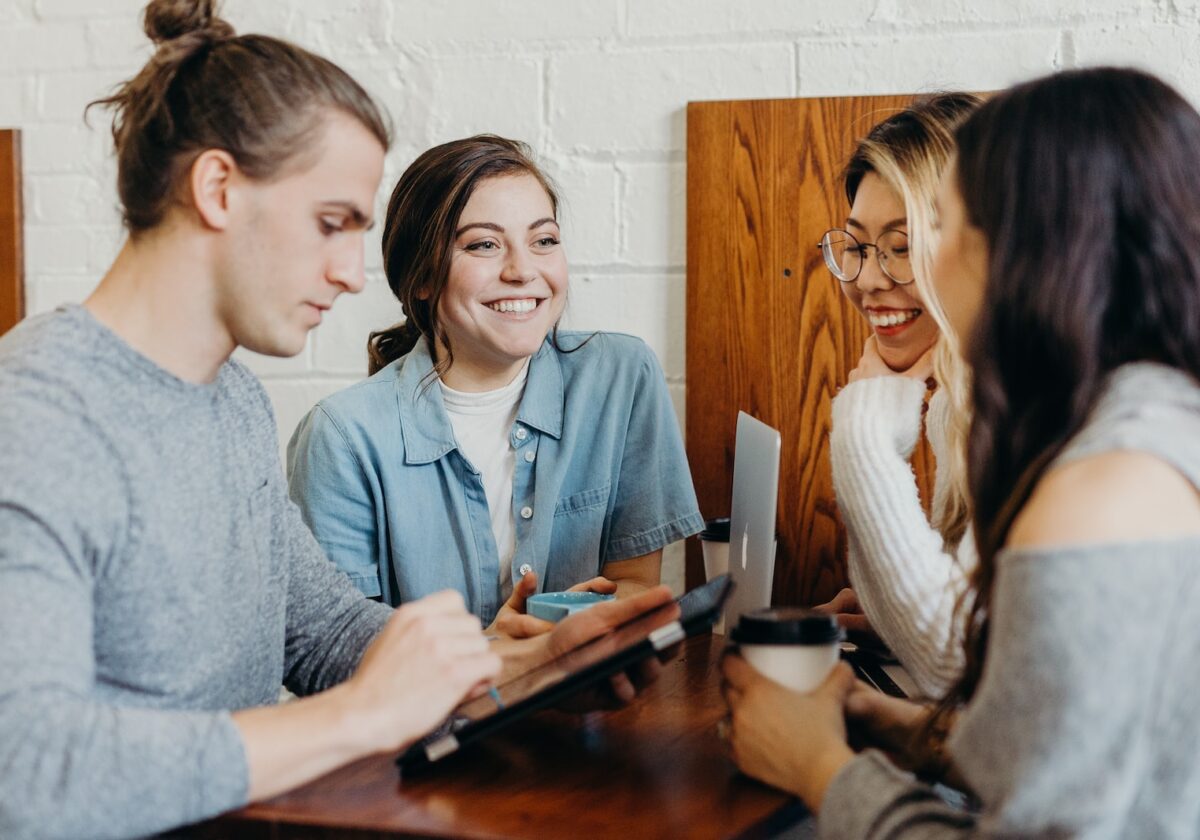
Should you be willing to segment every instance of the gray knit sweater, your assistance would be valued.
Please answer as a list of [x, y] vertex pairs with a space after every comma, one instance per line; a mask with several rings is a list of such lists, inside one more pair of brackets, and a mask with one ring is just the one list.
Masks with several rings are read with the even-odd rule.
[[[955, 810], [875, 751], [858, 756], [837, 775], [827, 791], [819, 822], [822, 836], [833, 838], [1068, 837], [1111, 838], [1190, 838], [1200, 835], [1200, 718], [1195, 705], [1200, 689], [1200, 537], [1075, 548], [1007, 551], [1000, 554], [985, 670], [976, 695], [962, 715], [947, 745], [956, 764], [984, 804], [979, 815]], [[1200, 489], [1200, 385], [1176, 370], [1143, 363], [1125, 366], [1115, 373], [1087, 425], [1060, 456], [1059, 463], [1117, 449], [1144, 451], [1166, 460]]]
[[130, 348], [80, 307], [28, 320], [0, 341], [0, 838], [140, 836], [204, 818], [245, 802], [248, 782], [243, 745], [228, 711], [274, 702], [281, 683], [304, 695], [345, 680], [391, 611], [368, 601], [326, 560], [285, 493], [272, 411], [260, 383], [239, 364], [229, 361], [210, 385], [181, 382]]

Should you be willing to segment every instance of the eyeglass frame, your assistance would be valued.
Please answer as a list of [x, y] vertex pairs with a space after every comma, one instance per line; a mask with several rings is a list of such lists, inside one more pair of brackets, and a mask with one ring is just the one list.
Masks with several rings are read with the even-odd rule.
[[817, 250], [822, 253], [822, 262], [839, 283], [854, 283], [860, 275], [867, 261], [866, 256], [860, 250], [860, 263], [857, 271], [852, 277], [844, 279], [832, 270], [824, 256], [824, 249], [823, 242], [830, 234], [836, 232], [844, 234], [859, 245], [857, 249], [874, 248], [876, 256], [876, 260], [883, 274], [896, 285], [906, 286], [915, 282], [915, 272], [913, 277], [907, 280], [898, 279], [887, 269], [885, 261], [881, 260], [879, 256], [881, 250], [877, 242], [889, 233], [899, 234], [905, 237], [906, 243], [909, 238], [907, 232], [893, 228], [882, 231], [875, 241], [870, 243], [863, 243], [848, 230], [841, 228], [831, 228], [824, 232], [816, 245]]

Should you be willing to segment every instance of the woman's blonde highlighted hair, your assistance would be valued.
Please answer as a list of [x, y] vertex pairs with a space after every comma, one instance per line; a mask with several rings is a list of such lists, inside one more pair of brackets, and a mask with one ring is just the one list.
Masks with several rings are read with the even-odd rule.
[[864, 175], [873, 172], [901, 198], [905, 206], [910, 252], [917, 289], [925, 308], [941, 330], [934, 355], [934, 374], [940, 387], [944, 388], [949, 404], [946, 433], [950, 463], [937, 465], [947, 490], [935, 499], [932, 521], [949, 549], [954, 549], [963, 537], [972, 516], [967, 481], [966, 442], [970, 424], [970, 374], [930, 279], [933, 259], [938, 242], [935, 214], [935, 197], [940, 180], [954, 152], [954, 131], [983, 100], [971, 93], [952, 92], [917, 97], [910, 106], [876, 125], [859, 143], [843, 174], [847, 198], [852, 205]]

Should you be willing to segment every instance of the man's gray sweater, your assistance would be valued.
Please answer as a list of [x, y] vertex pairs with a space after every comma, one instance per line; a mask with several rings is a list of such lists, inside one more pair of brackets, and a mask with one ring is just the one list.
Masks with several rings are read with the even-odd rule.
[[260, 383], [242, 366], [230, 360], [211, 384], [195, 385], [177, 379], [128, 346], [79, 306], [25, 321], [0, 341], [0, 837], [119, 837], [149, 834], [210, 816], [245, 803], [248, 786], [247, 758], [229, 711], [274, 702], [282, 682], [298, 694], [314, 693], [345, 679], [392, 611], [364, 598], [326, 559], [286, 495], [272, 410]]

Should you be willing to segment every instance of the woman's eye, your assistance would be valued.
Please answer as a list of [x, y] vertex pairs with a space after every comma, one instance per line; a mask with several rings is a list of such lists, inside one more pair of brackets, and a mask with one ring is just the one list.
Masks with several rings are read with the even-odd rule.
[[498, 249], [499, 246], [493, 241], [489, 240], [477, 241], [466, 246], [466, 250], [471, 251], [489, 251]]
[[328, 217], [319, 217], [319, 228], [324, 235], [331, 235], [340, 232], [344, 230], [344, 226], [341, 220]]
[[560, 244], [559, 240], [552, 236], [548, 236], [540, 238], [536, 242], [536, 244], [541, 247], [552, 247]]

